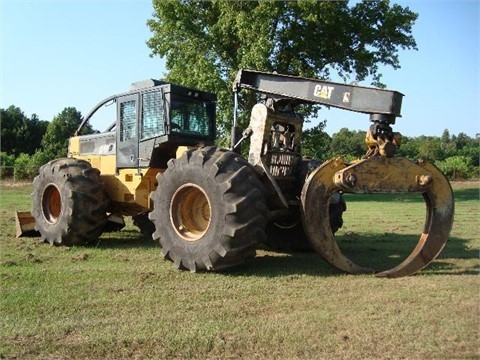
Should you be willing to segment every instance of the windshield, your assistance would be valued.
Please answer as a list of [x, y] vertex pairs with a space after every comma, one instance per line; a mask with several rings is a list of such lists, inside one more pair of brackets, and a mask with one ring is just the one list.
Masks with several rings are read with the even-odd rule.
[[177, 132], [187, 134], [210, 136], [212, 132], [213, 115], [213, 111], [214, 106], [213, 103], [208, 103], [190, 98], [177, 96], [173, 96], [172, 99], [170, 115], [171, 128], [172, 132]]

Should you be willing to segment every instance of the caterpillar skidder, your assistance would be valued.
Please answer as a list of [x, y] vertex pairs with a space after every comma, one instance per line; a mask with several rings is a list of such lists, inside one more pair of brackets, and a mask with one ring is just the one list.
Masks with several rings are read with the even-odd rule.
[[[249, 70], [240, 70], [233, 84], [236, 114], [238, 92], [247, 89], [263, 94], [264, 100], [252, 108], [249, 126], [241, 132], [234, 116], [231, 149], [215, 148], [215, 95], [156, 80], [135, 83], [129, 92], [107, 98], [101, 102], [85, 117], [68, 146], [68, 157], [51, 161], [42, 167], [34, 180], [32, 222], [25, 213], [17, 214], [18, 231], [36, 229], [43, 240], [52, 244], [69, 246], [94, 242], [109, 228], [122, 228], [124, 216], [131, 216], [141, 231], [159, 242], [164, 257], [172, 261], [177, 268], [193, 271], [225, 269], [240, 264], [253, 257], [260, 242], [278, 249], [297, 249], [311, 247], [333, 266], [348, 273], [372, 273], [380, 277], [398, 277], [413, 274], [433, 261], [445, 245], [453, 222], [454, 205], [451, 187], [443, 174], [432, 164], [424, 160], [414, 162], [394, 155], [401, 138], [391, 127], [400, 113], [403, 94], [399, 92]], [[346, 209], [343, 193], [421, 193], [426, 203], [426, 218], [424, 228], [417, 245], [409, 257], [395, 268], [379, 271], [357, 265], [341, 252], [334, 235], [342, 223], [342, 214]], [[340, 156], [322, 163], [303, 158], [300, 145], [304, 119], [294, 111], [299, 104], [320, 104], [368, 114], [372, 123], [366, 136], [367, 152], [363, 159], [347, 164]], [[79, 136], [80, 132], [95, 112], [105, 105], [114, 103], [116, 107], [116, 120], [101, 133]], [[248, 159], [242, 157], [237, 149], [249, 142]]]

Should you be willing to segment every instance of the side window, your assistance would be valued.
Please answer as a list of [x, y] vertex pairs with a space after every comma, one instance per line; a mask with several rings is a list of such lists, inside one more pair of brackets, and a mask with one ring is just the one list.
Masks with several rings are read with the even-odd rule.
[[136, 103], [135, 99], [130, 101], [127, 101], [120, 104], [120, 141], [126, 141], [135, 137], [136, 137]]
[[141, 131], [141, 139], [145, 139], [161, 135], [164, 133], [164, 111], [162, 98], [162, 94], [159, 90], [155, 92], [152, 92], [143, 94], [142, 99], [142, 108]]
[[211, 118], [207, 108], [207, 103], [202, 102], [180, 97], [177, 97], [173, 100], [170, 118], [171, 120], [172, 131], [186, 133], [186, 134], [203, 135], [210, 136]]
[[202, 103], [194, 103], [191, 105], [190, 120], [189, 122], [191, 131], [197, 132], [203, 135], [209, 135], [209, 119], [208, 114], [206, 110], [206, 104]]

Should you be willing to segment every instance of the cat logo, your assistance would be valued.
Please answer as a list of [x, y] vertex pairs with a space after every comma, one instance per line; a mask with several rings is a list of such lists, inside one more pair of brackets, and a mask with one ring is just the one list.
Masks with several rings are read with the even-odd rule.
[[330, 99], [334, 88], [333, 86], [320, 85], [316, 85], [314, 89], [313, 95], [316, 97], [322, 98], [325, 99]]
[[349, 103], [350, 101], [350, 92], [346, 92], [343, 94], [343, 98], [342, 102], [345, 103]]

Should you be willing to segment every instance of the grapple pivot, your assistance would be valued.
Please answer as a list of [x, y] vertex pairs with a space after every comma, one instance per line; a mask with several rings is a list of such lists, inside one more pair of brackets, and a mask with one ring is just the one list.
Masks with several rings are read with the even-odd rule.
[[[326, 162], [310, 174], [305, 183], [301, 193], [302, 217], [306, 234], [312, 246], [325, 260], [338, 269], [351, 273], [361, 273], [370, 272], [379, 277], [399, 277], [411, 275], [425, 267], [438, 256], [447, 241], [453, 221], [454, 205], [453, 194], [449, 183], [441, 171], [432, 164], [424, 160], [419, 160], [415, 163], [407, 159], [399, 157], [392, 157], [374, 156], [347, 166], [340, 156]], [[423, 232], [415, 248], [408, 258], [397, 266], [389, 270], [378, 271], [355, 264], [342, 253], [331, 230], [328, 215], [328, 207], [330, 195], [340, 191], [346, 193], [421, 193], [426, 203], [426, 219]]]

